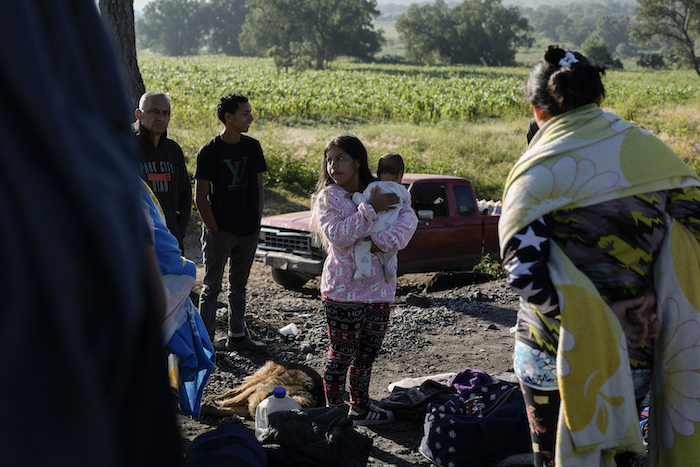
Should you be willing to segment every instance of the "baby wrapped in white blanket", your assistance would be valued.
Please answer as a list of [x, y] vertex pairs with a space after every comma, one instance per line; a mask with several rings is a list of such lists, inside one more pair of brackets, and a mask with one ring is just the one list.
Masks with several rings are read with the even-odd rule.
[[[375, 187], [379, 187], [379, 193], [393, 193], [399, 196], [400, 204], [411, 203], [411, 197], [409, 191], [400, 183], [403, 176], [403, 159], [396, 153], [387, 153], [380, 158], [377, 174], [379, 181], [371, 182], [362, 193], [356, 191], [352, 196], [353, 202], [358, 205], [369, 200]], [[353, 280], [358, 281], [371, 276], [372, 254], [371, 250], [372, 244], [371, 240], [360, 239], [356, 243], [354, 249], [356, 268]], [[388, 228], [398, 220], [401, 209], [390, 209], [386, 211], [379, 212], [370, 233], [380, 232]], [[380, 252], [387, 282], [396, 276], [398, 267], [397, 250], [391, 250], [384, 252]]]

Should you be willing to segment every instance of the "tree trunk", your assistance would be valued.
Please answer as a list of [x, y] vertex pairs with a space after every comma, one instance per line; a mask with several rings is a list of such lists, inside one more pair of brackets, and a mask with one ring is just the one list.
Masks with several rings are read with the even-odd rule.
[[136, 51], [133, 0], [99, 0], [99, 6], [105, 26], [113, 39], [120, 67], [122, 71], [128, 99], [133, 109], [137, 109], [139, 97], [145, 92], [145, 88], [138, 65]]

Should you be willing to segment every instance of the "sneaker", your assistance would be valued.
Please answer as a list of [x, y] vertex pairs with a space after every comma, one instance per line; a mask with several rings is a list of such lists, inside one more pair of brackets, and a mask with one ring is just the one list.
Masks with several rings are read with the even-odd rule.
[[247, 336], [239, 338], [224, 338], [217, 340], [214, 344], [215, 350], [226, 351], [237, 351], [243, 353], [258, 353], [267, 351], [267, 346], [265, 343], [251, 339]]
[[366, 411], [362, 413], [356, 412], [352, 407], [349, 411], [348, 416], [354, 425], [362, 425], [360, 426], [368, 425], [387, 424], [394, 421], [394, 415], [392, 411], [381, 408], [371, 404]]

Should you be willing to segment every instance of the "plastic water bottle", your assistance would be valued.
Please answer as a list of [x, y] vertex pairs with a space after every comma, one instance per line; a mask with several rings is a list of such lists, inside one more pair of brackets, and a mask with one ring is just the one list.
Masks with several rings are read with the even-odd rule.
[[273, 395], [269, 396], [258, 405], [256, 409], [255, 420], [255, 435], [259, 440], [268, 427], [268, 417], [272, 412], [300, 409], [302, 408], [294, 399], [286, 395], [286, 390], [283, 386], [274, 387]]

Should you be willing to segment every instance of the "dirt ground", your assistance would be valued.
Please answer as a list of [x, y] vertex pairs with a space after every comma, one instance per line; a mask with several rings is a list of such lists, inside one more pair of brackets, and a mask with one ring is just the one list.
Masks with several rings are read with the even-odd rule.
[[[515, 323], [517, 298], [501, 280], [468, 285], [453, 285], [450, 289], [431, 292], [423, 291], [434, 274], [411, 274], [400, 277], [389, 331], [373, 368], [369, 394], [376, 403], [389, 396], [388, 385], [402, 379], [457, 372], [466, 368], [480, 369], [499, 379], [511, 378], [513, 337], [509, 330]], [[268, 355], [254, 358], [230, 352], [217, 352], [217, 365], [205, 390], [205, 398], [222, 393], [239, 384], [268, 360], [307, 364], [322, 374], [328, 343], [317, 280], [309, 282], [301, 291], [286, 290], [273, 281], [268, 266], [256, 260], [251, 271], [248, 288], [247, 323], [252, 336], [267, 343], [270, 350]], [[399, 466], [432, 465], [418, 451], [423, 424], [398, 419], [394, 424], [357, 429], [374, 440], [368, 466]], [[225, 418], [203, 415], [198, 422], [181, 415], [179, 421], [182, 436], [186, 444], [200, 434], [227, 423], [242, 423], [251, 430], [254, 425], [252, 419]], [[203, 271], [197, 231], [194, 227], [186, 240], [186, 255], [198, 265], [198, 279], [194, 292], [199, 292]], [[278, 329], [293, 321], [299, 329], [297, 337], [285, 337], [279, 334]], [[410, 293], [429, 299], [431, 306], [424, 307], [405, 304]], [[226, 316], [221, 316], [217, 322], [217, 337], [225, 336]], [[219, 300], [225, 301], [225, 289]]]

